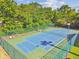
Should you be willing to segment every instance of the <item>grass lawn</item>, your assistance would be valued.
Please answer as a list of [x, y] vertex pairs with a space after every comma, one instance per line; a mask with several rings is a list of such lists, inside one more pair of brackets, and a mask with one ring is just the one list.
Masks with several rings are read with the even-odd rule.
[[0, 37], [5, 36], [5, 33], [0, 31]]
[[[79, 55], [79, 48], [74, 46], [73, 45], [71, 52], [75, 53], [75, 54]], [[79, 56], [73, 55], [74, 54], [70, 54], [67, 56], [71, 59], [79, 59]]]

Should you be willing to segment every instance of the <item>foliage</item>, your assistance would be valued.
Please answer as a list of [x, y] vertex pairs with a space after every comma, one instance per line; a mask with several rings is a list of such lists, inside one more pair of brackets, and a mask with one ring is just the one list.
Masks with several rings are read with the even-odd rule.
[[52, 23], [50, 19], [51, 15], [50, 15], [52, 11], [52, 9], [50, 8], [44, 8], [39, 4], [35, 2], [36, 3], [24, 4], [18, 5], [12, 0], [0, 0], [0, 22], [2, 22], [2, 25], [0, 25], [0, 31], [1, 31], [9, 35], [12, 34], [20, 33], [29, 31], [30, 30], [37, 30], [41, 28], [45, 28], [48, 27], [49, 24]]
[[55, 10], [52, 10], [52, 8], [48, 7], [45, 8], [43, 7], [39, 4], [35, 2], [34, 3], [24, 4], [17, 5], [17, 3], [13, 0], [0, 0], [0, 31], [4, 32], [5, 33], [11, 35], [9, 34], [13, 34], [25, 32], [32, 30], [36, 30], [48, 27], [50, 24], [54, 24], [58, 26], [61, 25], [59, 26], [63, 25], [67, 25], [65, 24], [70, 23], [74, 25], [77, 24], [75, 25], [79, 24], [79, 13], [74, 10], [76, 9], [73, 9], [67, 5], [64, 5], [59, 8]]
[[[63, 6], [61, 6], [61, 7], [55, 10], [54, 18], [55, 18], [55, 20], [53, 19], [54, 21], [58, 23], [57, 25], [61, 25], [62, 26], [62, 25], [67, 25], [67, 23], [74, 24], [75, 25], [76, 22], [77, 24], [79, 23], [78, 15], [79, 15], [78, 12], [77, 13], [75, 9], [73, 9], [67, 5], [63, 5]], [[78, 23], [77, 22], [78, 22]]]

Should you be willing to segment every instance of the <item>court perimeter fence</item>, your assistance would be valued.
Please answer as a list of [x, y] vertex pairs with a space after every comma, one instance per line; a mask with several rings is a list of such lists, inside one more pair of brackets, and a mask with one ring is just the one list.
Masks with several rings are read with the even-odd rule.
[[[72, 46], [76, 38], [76, 36], [75, 36], [71, 39], [70, 40], [72, 41], [68, 41], [69, 40], [65, 39], [59, 43], [59, 44], [55, 46], [51, 45], [51, 46], [55, 47], [51, 49], [48, 53], [43, 56], [37, 59], [65, 59], [67, 55], [72, 47], [70, 46]], [[27, 56], [22, 53], [23, 52], [17, 51], [19, 50], [14, 47], [9, 43], [5, 40], [4, 39], [0, 39], [1, 43], [0, 43], [2, 47], [6, 50], [6, 52], [10, 55], [11, 59], [28, 59]], [[70, 42], [71, 42], [73, 43], [71, 43], [72, 45], [70, 45]], [[79, 58], [74, 57], [74, 59], [76, 58], [77, 59]]]

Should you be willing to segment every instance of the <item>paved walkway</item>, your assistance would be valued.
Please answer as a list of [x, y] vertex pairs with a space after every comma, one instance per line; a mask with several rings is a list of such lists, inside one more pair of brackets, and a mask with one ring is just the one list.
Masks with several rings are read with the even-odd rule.
[[0, 47], [0, 59], [11, 59], [9, 56], [1, 46]]

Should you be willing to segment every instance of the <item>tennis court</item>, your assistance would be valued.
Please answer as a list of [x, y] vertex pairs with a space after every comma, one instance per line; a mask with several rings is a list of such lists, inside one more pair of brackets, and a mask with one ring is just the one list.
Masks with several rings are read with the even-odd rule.
[[[20, 49], [21, 49], [22, 53], [23, 52], [28, 56], [30, 54], [32, 54], [32, 52], [40, 48], [40, 50], [38, 51], [43, 50], [44, 52], [44, 54], [48, 52], [50, 49], [55, 48], [52, 46], [48, 44], [51, 44], [56, 45], [57, 44], [64, 40], [66, 38], [67, 38], [68, 33], [69, 34], [73, 32], [71, 32], [69, 33], [69, 30], [65, 29], [60, 29], [62, 30], [53, 30], [45, 32], [40, 33], [29, 37], [27, 37], [23, 39], [24, 41], [25, 42], [21, 42], [15, 45]], [[35, 53], [38, 54], [38, 53], [39, 52]]]
[[[45, 31], [31, 35], [27, 36], [25, 36], [22, 38], [17, 39], [13, 39], [6, 41], [9, 43], [7, 44], [11, 44], [9, 45], [13, 47], [10, 47], [11, 51], [13, 50], [12, 54], [10, 51], [9, 55], [11, 53], [13, 57], [14, 55], [13, 59], [42, 59], [40, 58], [45, 59], [48, 57], [51, 59], [53, 58], [52, 55], [54, 56], [57, 54], [58, 55], [57, 53], [60, 53], [62, 50], [59, 49], [62, 48], [67, 50], [67, 48], [71, 46], [68, 45], [68, 38], [67, 38], [69, 34], [73, 34], [74, 32], [70, 30], [66, 29], [54, 29], [46, 31]], [[63, 54], [64, 53], [64, 56], [63, 57], [65, 57], [67, 52], [66, 51], [61, 53]], [[45, 55], [47, 55], [47, 57], [45, 58], [41, 58], [45, 56]], [[50, 50], [51, 51], [52, 51], [53, 54], [51, 54]], [[56, 57], [53, 59], [56, 59], [57, 55]], [[61, 58], [62, 56], [63, 55], [60, 56]], [[57, 46], [59, 47], [56, 47]]]

